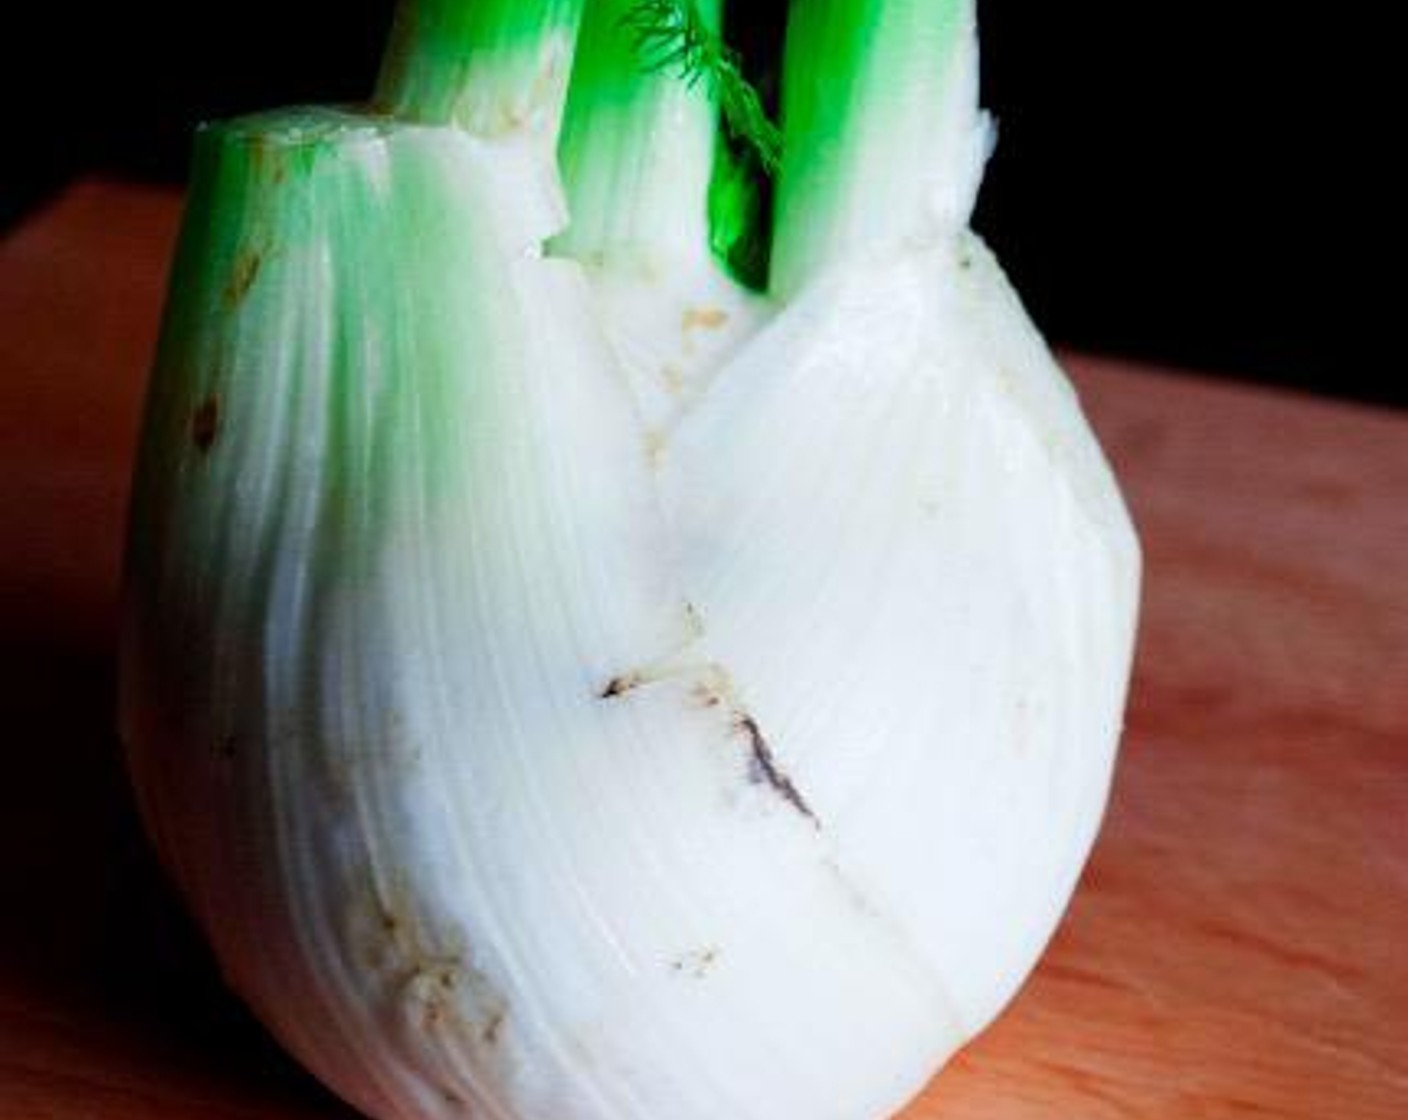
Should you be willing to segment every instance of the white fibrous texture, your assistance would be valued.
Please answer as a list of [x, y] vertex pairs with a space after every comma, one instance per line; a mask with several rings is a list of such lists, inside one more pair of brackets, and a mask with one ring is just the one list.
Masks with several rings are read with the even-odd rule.
[[[635, 335], [615, 322], [644, 298], [631, 282], [540, 251], [563, 218], [539, 152], [450, 130], [341, 124], [311, 123], [285, 150], [230, 134], [203, 190], [247, 200], [248, 222], [192, 219], [154, 385], [134, 515], [124, 646], [123, 730], [148, 826], [232, 984], [295, 1055], [353, 1104], [383, 1120], [878, 1120], [893, 1113], [1006, 1004], [1038, 958], [1075, 886], [1106, 800], [1127, 685], [1138, 588], [1139, 549], [1110, 473], [1069, 388], [987, 250], [959, 221], [818, 271], [783, 302], [721, 297], [717, 275], [684, 276]], [[669, 372], [646, 367], [690, 359], [687, 391], [672, 401]]]

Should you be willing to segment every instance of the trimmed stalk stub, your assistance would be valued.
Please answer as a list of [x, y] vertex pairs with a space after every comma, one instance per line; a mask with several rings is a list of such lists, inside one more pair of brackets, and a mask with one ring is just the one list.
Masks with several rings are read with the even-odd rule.
[[531, 134], [550, 144], [555, 143], [583, 0], [399, 0], [374, 100], [377, 111], [408, 121], [458, 125], [484, 138]]
[[[576, 55], [559, 154], [570, 218], [566, 229], [550, 242], [550, 253], [577, 261], [589, 276], [602, 323], [632, 387], [645, 421], [647, 450], [661, 445], [673, 423], [706, 388], [713, 371], [756, 330], [767, 313], [766, 302], [734, 280], [712, 251], [710, 202], [721, 123], [719, 99], [710, 78], [659, 64], [642, 43], [637, 0], [600, 0], [587, 6]], [[717, 34], [720, 2], [705, 0], [691, 12], [703, 34]]]
[[783, 77], [783, 161], [778, 191], [771, 291], [788, 299], [824, 270], [864, 255], [887, 252], [966, 227], [991, 141], [987, 117], [979, 110], [976, 14], [974, 0], [793, 0], [790, 9]]
[[[707, 81], [689, 81], [643, 57], [638, 35], [630, 21], [637, 0], [601, 0], [587, 6], [578, 44], [558, 159], [573, 219], [556, 243], [555, 250], [592, 265], [612, 257], [648, 268], [653, 257], [696, 266], [708, 252], [707, 197], [719, 113]], [[699, 18], [717, 27], [719, 0], [699, 4]]]

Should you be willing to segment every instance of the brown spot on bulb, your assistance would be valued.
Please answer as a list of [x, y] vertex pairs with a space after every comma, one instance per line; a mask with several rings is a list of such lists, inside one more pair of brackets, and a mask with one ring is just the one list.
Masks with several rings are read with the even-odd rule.
[[683, 328], [686, 332], [697, 329], [714, 330], [722, 328], [728, 322], [728, 312], [718, 308], [687, 308], [683, 316]]
[[220, 403], [218, 395], [212, 394], [197, 406], [192, 414], [190, 422], [190, 435], [193, 445], [203, 454], [209, 452], [218, 438], [220, 427]]
[[700, 980], [704, 979], [717, 963], [720, 955], [720, 950], [714, 946], [690, 952], [682, 955], [671, 962], [670, 967], [674, 973]]
[[783, 772], [756, 721], [750, 714], [739, 710], [735, 717], [735, 726], [747, 739], [751, 752], [749, 778], [756, 784], [766, 784], [800, 813], [819, 826], [817, 817], [790, 778]]

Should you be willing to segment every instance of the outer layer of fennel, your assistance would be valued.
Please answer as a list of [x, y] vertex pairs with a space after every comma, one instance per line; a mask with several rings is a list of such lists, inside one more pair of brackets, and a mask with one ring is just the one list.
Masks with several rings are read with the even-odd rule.
[[[1054, 928], [1100, 821], [1122, 710], [1137, 593], [1138, 549], [1107, 468], [1061, 375], [987, 252], [965, 228], [986, 136], [975, 106], [970, 37], [958, 35], [959, 53], [941, 67], [943, 190], [899, 190], [879, 212], [783, 168], [778, 284], [770, 302], [743, 296], [701, 253], [672, 247], [670, 221], [594, 231], [571, 225], [546, 144], [509, 129], [414, 125], [321, 110], [261, 118], [206, 133], [156, 373], [134, 512], [123, 679], [123, 729], [148, 826], [234, 985], [300, 1060], [369, 1115], [388, 1120], [480, 1116], [501, 1120], [878, 1120], [894, 1111], [1008, 1000]], [[727, 344], [695, 355], [688, 395], [668, 405], [646, 385], [686, 336], [685, 310], [718, 311], [731, 298]], [[678, 163], [669, 190], [703, 190], [698, 172]], [[901, 41], [910, 4], [876, 34]], [[823, 146], [841, 165], [868, 145]], [[814, 213], [837, 218], [808, 241]]]

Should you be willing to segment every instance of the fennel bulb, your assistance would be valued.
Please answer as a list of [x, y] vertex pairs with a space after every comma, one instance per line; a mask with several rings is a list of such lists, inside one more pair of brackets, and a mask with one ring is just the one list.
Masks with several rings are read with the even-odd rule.
[[967, 220], [985, 156], [972, 5], [954, 0], [794, 0], [787, 41], [782, 156], [768, 290], [743, 285], [716, 253], [721, 85], [641, 65], [626, 34], [635, 20], [718, 64], [718, 5], [406, 0], [373, 111], [294, 109], [204, 129], [152, 387], [131, 522], [121, 724], [147, 827], [234, 987], [299, 1059], [359, 1109], [384, 1120], [476, 1116], [506, 1120], [877, 1120], [892, 1113], [1010, 999], [1057, 923], [1099, 825], [1120, 725], [1137, 603], [1138, 548], [1112, 478], [1060, 372]]

